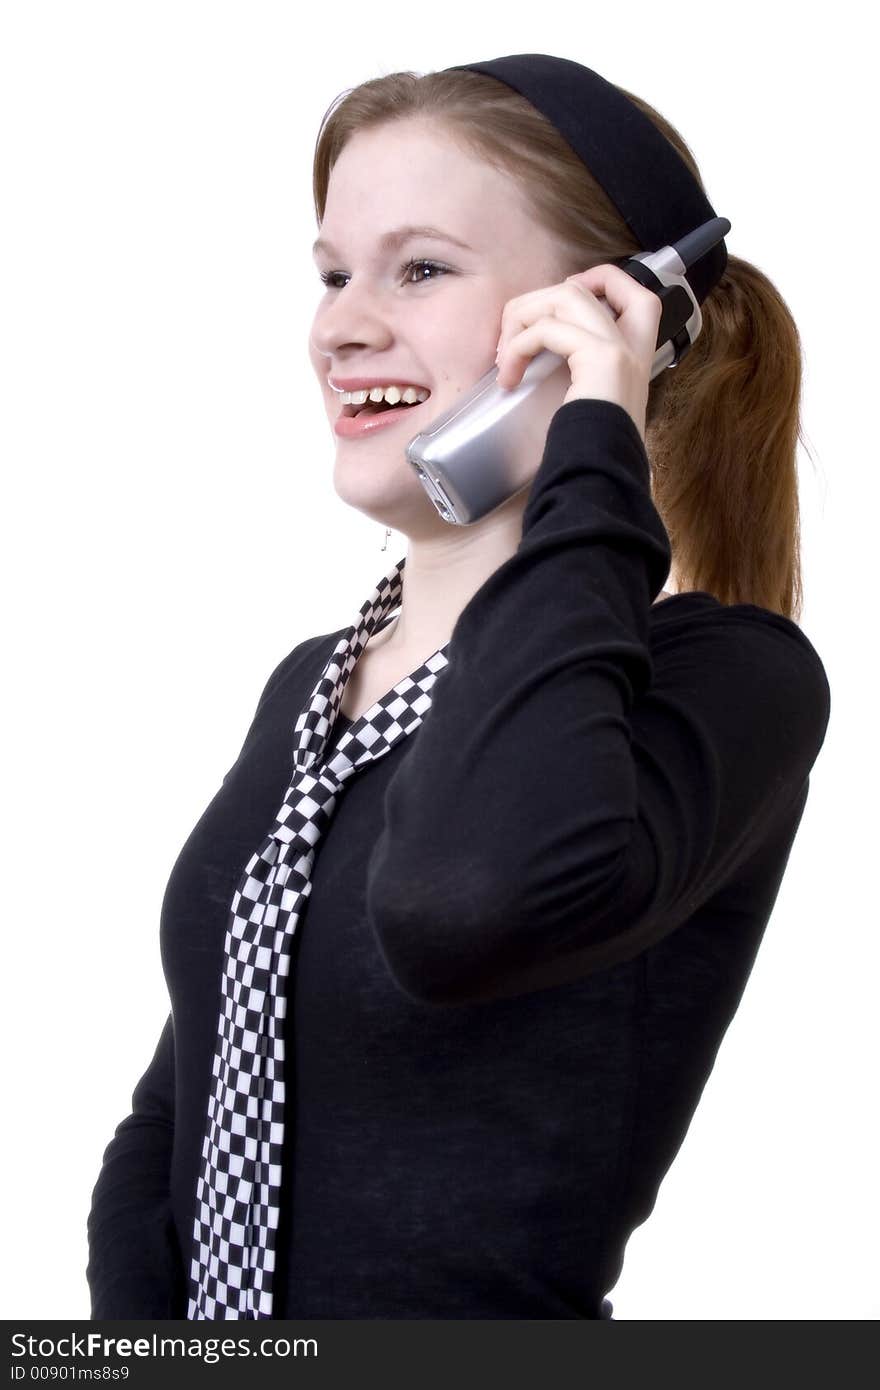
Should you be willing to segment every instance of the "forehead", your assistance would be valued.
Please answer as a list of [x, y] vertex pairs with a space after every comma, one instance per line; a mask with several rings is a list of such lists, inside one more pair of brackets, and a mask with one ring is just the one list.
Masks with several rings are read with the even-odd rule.
[[447, 231], [476, 249], [500, 220], [513, 235], [521, 235], [534, 222], [515, 180], [462, 146], [445, 129], [425, 121], [408, 120], [357, 133], [346, 144], [331, 171], [321, 230], [322, 238], [335, 243], [343, 234], [377, 241], [391, 228], [406, 224], [430, 225]]

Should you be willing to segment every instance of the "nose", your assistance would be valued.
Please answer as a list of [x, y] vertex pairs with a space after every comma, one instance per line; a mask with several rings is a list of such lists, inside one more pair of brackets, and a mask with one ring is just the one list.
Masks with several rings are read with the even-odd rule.
[[352, 278], [343, 288], [332, 292], [323, 299], [314, 316], [311, 339], [316, 352], [332, 358], [352, 349], [384, 349], [393, 338], [391, 318], [383, 304], [381, 293], [371, 289], [362, 281], [357, 285]]

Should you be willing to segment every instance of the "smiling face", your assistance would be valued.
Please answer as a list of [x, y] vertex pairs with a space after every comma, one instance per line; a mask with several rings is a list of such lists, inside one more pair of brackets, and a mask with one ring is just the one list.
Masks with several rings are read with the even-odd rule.
[[[428, 399], [398, 412], [378, 428], [348, 438], [333, 434], [337, 452], [333, 484], [343, 500], [383, 523], [410, 535], [438, 535], [453, 529], [440, 519], [404, 454], [408, 440], [493, 367], [503, 307], [514, 295], [557, 282], [570, 272], [555, 239], [539, 225], [512, 178], [466, 152], [434, 122], [413, 118], [354, 135], [347, 143], [332, 170], [316, 258], [318, 271], [330, 276], [313, 321], [308, 347], [331, 428], [345, 409], [330, 383], [368, 377], [389, 384], [411, 383], [431, 392]], [[412, 226], [431, 227], [444, 236], [408, 235], [396, 244], [383, 244], [385, 235]]]

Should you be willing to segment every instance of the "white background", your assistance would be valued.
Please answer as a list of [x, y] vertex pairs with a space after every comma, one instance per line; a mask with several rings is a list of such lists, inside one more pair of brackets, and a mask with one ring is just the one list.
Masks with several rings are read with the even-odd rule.
[[686, 1139], [647, 1222], [634, 1233], [613, 1299], [615, 1319], [870, 1319], [877, 1317], [877, 1000], [876, 629], [875, 236], [874, 63], [853, 4], [814, 14], [790, 5], [573, 7], [568, 3], [370, 7], [151, 0], [147, 3], [6, 3], [0, 32], [3, 547], [5, 612], [4, 819], [4, 1315], [8, 1318], [86, 1318], [85, 1221], [103, 1150], [152, 1054], [168, 1009], [158, 950], [159, 907], [173, 860], [237, 754], [268, 673], [298, 641], [349, 624], [367, 593], [406, 549], [396, 532], [383, 554], [381, 526], [341, 502], [332, 488], [333, 442], [306, 349], [320, 284], [312, 263], [311, 156], [321, 117], [338, 92], [372, 76], [535, 50], [569, 55], [646, 98], [680, 130], [698, 159], [714, 209], [732, 221], [728, 250], [757, 264], [777, 285], [799, 325], [806, 359], [804, 423], [811, 450], [800, 461], [806, 603], [801, 624], [825, 662], [834, 708], [803, 822], [756, 966]]

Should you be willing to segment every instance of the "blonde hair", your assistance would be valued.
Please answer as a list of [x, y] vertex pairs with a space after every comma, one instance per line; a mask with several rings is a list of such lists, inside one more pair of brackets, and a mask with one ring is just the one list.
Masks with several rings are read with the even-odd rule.
[[[796, 448], [803, 439], [800, 420], [802, 357], [799, 333], [788, 307], [770, 280], [751, 263], [730, 254], [725, 273], [701, 306], [704, 329], [676, 369], [660, 373], [650, 386], [646, 418], [646, 443], [654, 502], [670, 538], [679, 590], [706, 590], [724, 604], [751, 603], [797, 621], [803, 612]], [[469, 153], [514, 178], [538, 222], [558, 238], [568, 274], [641, 249], [630, 230], [605, 193], [549, 121], [517, 92], [489, 75], [460, 71], [397, 72], [365, 82], [337, 96], [322, 120], [313, 157], [313, 194], [318, 225], [323, 219], [330, 173], [346, 142], [356, 133], [408, 118], [427, 118]], [[663, 132], [703, 187], [694, 157], [678, 132], [644, 100], [619, 88]]]

